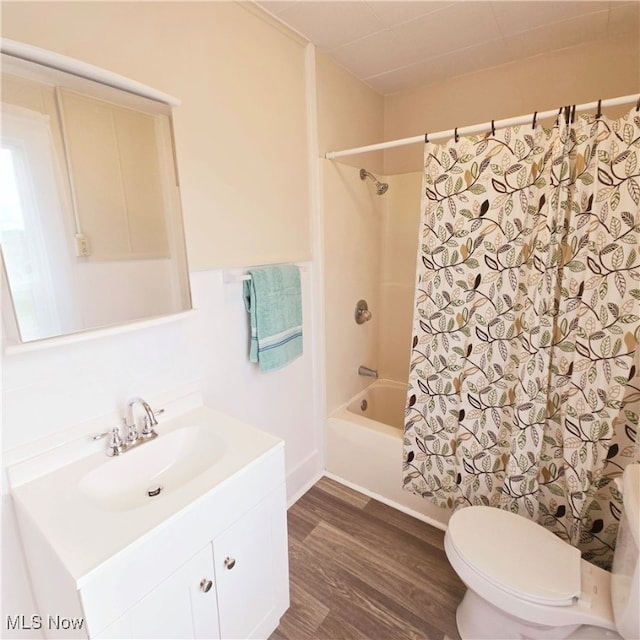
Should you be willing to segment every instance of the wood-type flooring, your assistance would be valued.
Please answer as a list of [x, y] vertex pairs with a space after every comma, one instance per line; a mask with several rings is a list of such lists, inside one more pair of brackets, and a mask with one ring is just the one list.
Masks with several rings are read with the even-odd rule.
[[427, 640], [458, 639], [455, 621], [455, 610], [464, 593], [464, 586], [448, 563], [443, 546], [443, 532], [332, 480], [324, 477], [288, 510], [288, 526], [291, 605], [269, 640]]

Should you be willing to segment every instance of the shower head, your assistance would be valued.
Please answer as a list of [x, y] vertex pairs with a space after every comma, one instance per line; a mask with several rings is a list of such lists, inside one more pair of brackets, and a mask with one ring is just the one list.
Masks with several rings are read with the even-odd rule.
[[360, 176], [361, 180], [365, 180], [368, 177], [373, 181], [376, 187], [376, 191], [377, 195], [383, 195], [388, 190], [389, 186], [387, 183], [383, 183], [377, 180], [377, 178], [372, 174], [364, 169], [360, 169]]

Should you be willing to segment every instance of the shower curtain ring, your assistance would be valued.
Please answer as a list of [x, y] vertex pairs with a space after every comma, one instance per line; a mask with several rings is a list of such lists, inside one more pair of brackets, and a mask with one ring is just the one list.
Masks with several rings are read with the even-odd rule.
[[575, 122], [576, 110], [576, 105], [574, 104], [571, 109], [571, 115], [570, 119], [572, 124]]
[[556, 127], [559, 123], [559, 119], [563, 109], [563, 107], [560, 107], [558, 111], [557, 117], [555, 123]]
[[532, 123], [532, 129], [534, 129], [536, 128], [537, 116], [537, 112], [538, 111], [534, 112]]
[[458, 128], [456, 127], [454, 131], [454, 136], [455, 142], [457, 142], [459, 141]]
[[429, 142], [428, 137], [428, 133], [425, 133], [424, 140], [425, 140], [425, 144], [427, 144]]
[[636, 104], [636, 112], [639, 112], [640, 110], [640, 96]]
[[595, 114], [595, 118], [598, 119], [600, 119], [602, 115], [601, 106], [602, 100], [600, 99], [598, 100], [597, 109], [597, 113]]
[[495, 122], [493, 119], [491, 122], [492, 135], [495, 136]]

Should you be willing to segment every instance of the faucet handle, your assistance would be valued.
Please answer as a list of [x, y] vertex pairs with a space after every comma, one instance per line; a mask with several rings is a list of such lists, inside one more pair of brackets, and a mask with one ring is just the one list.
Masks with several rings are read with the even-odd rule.
[[140, 435], [143, 438], [149, 438], [156, 435], [154, 428], [149, 419], [146, 415], [143, 420], [143, 426], [142, 431]]
[[357, 302], [355, 313], [355, 319], [358, 324], [362, 324], [372, 319], [372, 314], [369, 310], [367, 300], [362, 299]]
[[107, 455], [112, 456], [119, 455], [123, 452], [124, 446], [118, 427], [114, 427], [112, 431], [107, 452]]
[[136, 426], [135, 421], [130, 424], [129, 425], [124, 417], [122, 420], [126, 433], [126, 441], [128, 445], [135, 443], [139, 439], [140, 435]]

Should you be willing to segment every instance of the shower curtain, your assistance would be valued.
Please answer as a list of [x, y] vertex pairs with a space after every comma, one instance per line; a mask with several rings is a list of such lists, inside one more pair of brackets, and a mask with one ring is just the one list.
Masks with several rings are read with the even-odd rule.
[[535, 520], [581, 550], [585, 558], [605, 568], [610, 567], [622, 501], [613, 479], [626, 464], [638, 457], [637, 434], [640, 406], [640, 116], [634, 109], [618, 120], [582, 115], [573, 123], [563, 115], [552, 129], [524, 125], [440, 145], [426, 144], [409, 385], [405, 422], [403, 475], [405, 488], [449, 509], [478, 503], [503, 508]]

